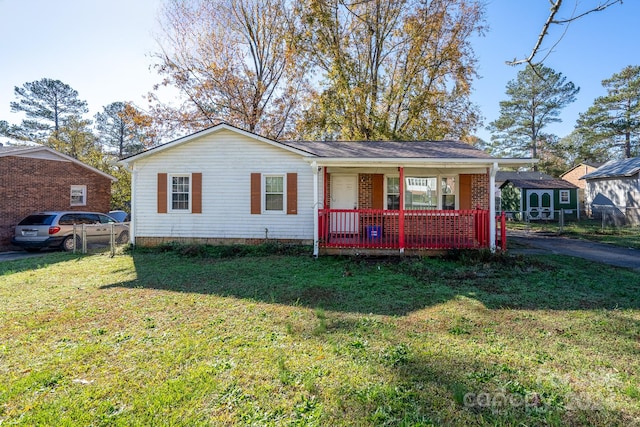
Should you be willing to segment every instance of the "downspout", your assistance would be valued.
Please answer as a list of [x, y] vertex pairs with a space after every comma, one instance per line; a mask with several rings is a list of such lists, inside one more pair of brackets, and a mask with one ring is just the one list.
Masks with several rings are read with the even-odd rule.
[[399, 222], [398, 233], [400, 254], [404, 254], [405, 246], [404, 218], [404, 167], [399, 167]]
[[328, 199], [328, 175], [327, 166], [323, 167], [323, 209], [325, 209], [329, 206]]
[[[489, 241], [491, 253], [496, 251], [496, 205], [495, 201], [496, 189], [495, 180], [497, 171], [499, 170], [499, 165], [495, 161], [490, 169], [489, 179]], [[506, 232], [503, 229], [502, 232]]]
[[131, 194], [130, 217], [130, 230], [129, 243], [135, 247], [136, 229], [136, 223], [137, 225], [136, 216], [136, 198], [134, 192], [137, 187], [136, 183], [137, 179], [138, 171], [134, 164], [131, 165]]
[[318, 229], [319, 223], [319, 215], [318, 178], [318, 169], [317, 162], [313, 161], [311, 164], [313, 175], [313, 256], [317, 258], [319, 254], [319, 233]]

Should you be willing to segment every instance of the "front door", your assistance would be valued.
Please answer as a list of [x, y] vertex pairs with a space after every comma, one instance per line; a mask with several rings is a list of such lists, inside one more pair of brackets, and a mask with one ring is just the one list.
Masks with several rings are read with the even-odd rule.
[[330, 221], [331, 227], [330, 229], [332, 233], [340, 233], [357, 234], [359, 230], [359, 216], [357, 210], [357, 198], [358, 194], [357, 179], [357, 175], [339, 175], [331, 174], [331, 209], [343, 209], [354, 210], [354, 212], [332, 212]]
[[470, 210], [475, 208], [472, 205], [472, 190], [471, 192], [472, 184], [472, 175], [464, 174], [459, 174], [459, 210]]
[[530, 220], [553, 219], [554, 215], [553, 198], [553, 190], [528, 190], [527, 211], [528, 217]]

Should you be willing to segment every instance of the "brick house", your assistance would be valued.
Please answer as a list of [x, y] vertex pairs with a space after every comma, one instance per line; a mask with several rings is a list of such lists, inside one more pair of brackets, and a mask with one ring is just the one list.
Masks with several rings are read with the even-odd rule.
[[74, 210], [108, 212], [110, 207], [111, 193], [111, 184], [115, 178], [101, 171], [47, 147], [8, 146], [0, 146], [0, 177], [2, 181], [0, 187], [0, 249], [9, 249], [14, 226], [24, 217], [33, 212], [48, 210]]
[[583, 217], [591, 216], [591, 211], [590, 206], [587, 206], [585, 202], [585, 197], [586, 181], [580, 178], [594, 171], [603, 164], [601, 163], [582, 162], [560, 175], [560, 178], [571, 183], [578, 188], [577, 192], [578, 198], [579, 210]]

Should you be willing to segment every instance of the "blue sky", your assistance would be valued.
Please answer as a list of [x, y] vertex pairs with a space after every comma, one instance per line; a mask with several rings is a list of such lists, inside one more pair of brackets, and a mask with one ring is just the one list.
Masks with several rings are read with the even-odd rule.
[[[546, 60], [545, 65], [561, 73], [581, 89], [576, 101], [564, 109], [561, 116], [563, 123], [553, 125], [548, 130], [561, 137], [571, 133], [579, 113], [584, 111], [592, 105], [594, 98], [606, 94], [600, 82], [629, 65], [640, 65], [640, 26], [637, 21], [640, 16], [640, 0], [625, 0], [622, 5], [616, 4], [601, 12], [593, 13], [571, 23], [565, 35]], [[505, 65], [505, 61], [528, 56], [535, 43], [544, 21], [548, 15], [549, 0], [489, 0], [487, 6], [487, 19], [489, 27], [487, 34], [474, 42], [474, 47], [479, 59], [479, 73], [482, 77], [476, 83], [472, 100], [480, 105], [487, 124], [499, 116], [499, 102], [506, 99], [505, 91], [507, 82], [514, 79], [523, 66], [513, 67]], [[548, 49], [561, 37], [564, 27], [554, 26], [551, 30], [543, 48]], [[602, 2], [594, 0], [579, 0], [580, 10], [586, 10]], [[484, 139], [490, 139], [490, 133], [484, 129], [476, 133]], [[574, 6], [575, 0], [565, 0], [566, 6]], [[557, 18], [569, 16], [562, 13]]]
[[[153, 34], [158, 32], [157, 15], [162, 0], [0, 0], [0, 120], [18, 124], [23, 116], [10, 112], [9, 103], [15, 100], [13, 88], [45, 77], [61, 80], [79, 92], [80, 99], [88, 100], [91, 116], [111, 102], [126, 100], [145, 106], [144, 96], [158, 81], [157, 75], [149, 68], [152, 63], [151, 53], [158, 50]], [[605, 94], [600, 82], [626, 66], [640, 64], [640, 25], [636, 22], [640, 14], [640, 0], [625, 0], [622, 5], [615, 5], [602, 12], [592, 14], [572, 23], [564, 37], [551, 53], [545, 64], [564, 75], [581, 88], [577, 101], [562, 111], [563, 123], [547, 129], [562, 137], [572, 130], [578, 114], [588, 108], [596, 97]], [[508, 67], [504, 61], [527, 56], [534, 44], [548, 13], [549, 0], [487, 0], [487, 23], [489, 28], [485, 36], [474, 39], [474, 48], [478, 57], [480, 78], [475, 82], [472, 100], [480, 106], [486, 125], [499, 116], [499, 101], [506, 99], [504, 92], [508, 81], [514, 79], [521, 67]], [[559, 38], [564, 28], [554, 27], [550, 33], [545, 49]], [[597, 4], [599, 0], [579, 0], [581, 10]], [[488, 140], [491, 135], [484, 129], [478, 129], [477, 135]], [[567, 6], [574, 5], [574, 0], [564, 0]]]

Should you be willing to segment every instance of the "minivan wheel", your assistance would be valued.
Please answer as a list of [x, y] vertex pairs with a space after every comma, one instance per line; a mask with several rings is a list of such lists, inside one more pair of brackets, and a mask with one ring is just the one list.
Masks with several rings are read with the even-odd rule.
[[120, 245], [122, 244], [126, 244], [129, 240], [129, 232], [125, 230], [120, 233], [116, 239], [116, 243]]
[[[74, 240], [73, 242], [74, 236], [72, 235], [66, 237], [63, 241], [61, 246], [63, 250], [67, 251], [67, 252], [75, 250], [74, 249]], [[77, 237], [75, 245], [76, 245], [76, 249], [81, 249], [81, 241], [79, 237]]]

